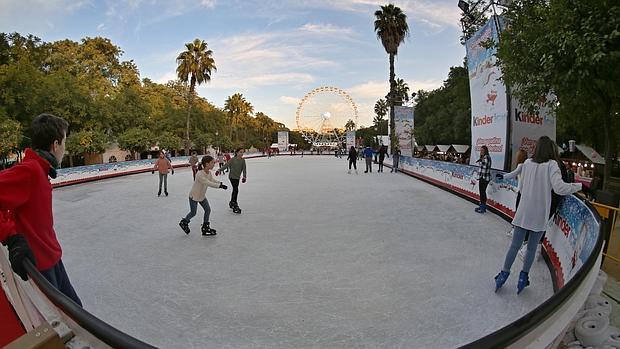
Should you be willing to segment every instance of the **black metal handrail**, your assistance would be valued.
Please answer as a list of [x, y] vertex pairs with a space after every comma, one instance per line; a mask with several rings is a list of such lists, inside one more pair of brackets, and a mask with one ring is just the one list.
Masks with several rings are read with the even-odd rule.
[[156, 348], [129, 335], [122, 332], [101, 320], [82, 308], [69, 298], [54, 287], [36, 268], [29, 260], [25, 260], [24, 266], [29, 276], [33, 280], [48, 299], [80, 326], [98, 339], [115, 348], [148, 349]]

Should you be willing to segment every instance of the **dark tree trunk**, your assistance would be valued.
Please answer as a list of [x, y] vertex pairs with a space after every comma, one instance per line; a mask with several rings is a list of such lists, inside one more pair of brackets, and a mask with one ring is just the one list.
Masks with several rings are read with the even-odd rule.
[[390, 124], [389, 131], [389, 137], [390, 141], [391, 149], [394, 149], [394, 128], [395, 126], [394, 121], [394, 117], [395, 83], [394, 60], [394, 54], [390, 52], [389, 56], [390, 64], [390, 84], [389, 103], [390, 109], [389, 126]]

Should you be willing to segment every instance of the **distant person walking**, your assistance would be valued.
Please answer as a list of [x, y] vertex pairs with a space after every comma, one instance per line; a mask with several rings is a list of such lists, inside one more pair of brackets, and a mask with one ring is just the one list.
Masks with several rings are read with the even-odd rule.
[[387, 153], [387, 146], [383, 145], [379, 147], [379, 167], [378, 172], [383, 172], [384, 165], [384, 161], [386, 156], [389, 157], [389, 156]]
[[170, 160], [167, 159], [163, 151], [159, 151], [159, 157], [155, 163], [153, 168], [152, 173], [154, 173], [154, 171], [158, 171], [159, 177], [159, 187], [157, 197], [161, 196], [162, 184], [163, 181], [164, 187], [164, 192], [165, 196], [168, 196], [167, 185], [167, 177], [170, 170], [173, 176], [174, 170], [171, 164]]
[[486, 190], [491, 179], [491, 167], [492, 163], [487, 146], [483, 145], [480, 150], [480, 158], [475, 162], [479, 163], [478, 177], [479, 189], [480, 202], [479, 207], [474, 210], [478, 213], [485, 214], [487, 206], [486, 205], [487, 199]]
[[356, 174], [358, 174], [357, 168], [356, 166], [357, 156], [357, 152], [354, 146], [351, 146], [349, 150], [348, 156], [347, 158], [349, 162], [349, 167], [348, 174], [351, 174], [351, 166], [353, 165]]
[[[247, 174], [246, 163], [243, 157], [244, 150], [240, 148], [235, 151], [235, 156], [222, 167], [222, 171], [223, 170], [229, 169], [229, 179], [233, 188], [231, 199], [229, 203], [229, 207], [236, 213], [240, 214], [241, 210], [237, 202], [238, 196], [239, 181], [241, 180], [242, 184], [246, 182]], [[219, 170], [215, 175], [218, 175]], [[243, 177], [240, 176], [243, 172]]]
[[[517, 294], [521, 293], [529, 284], [529, 271], [534, 259], [538, 243], [545, 229], [549, 217], [551, 205], [551, 190], [560, 195], [568, 195], [582, 189], [582, 183], [565, 183], [562, 179], [561, 171], [555, 158], [553, 141], [547, 136], [539, 137], [533, 158], [527, 160], [515, 170], [520, 177], [521, 199], [512, 223], [514, 227], [512, 242], [505, 258], [504, 264], [499, 274], [495, 277], [496, 291], [503, 286], [509, 276], [511, 268], [519, 248], [524, 240], [525, 234], [529, 232], [530, 238], [528, 242], [526, 255], [524, 259], [523, 267], [520, 273], [517, 286]], [[506, 178], [498, 173], [497, 178]]]
[[364, 149], [363, 153], [365, 158], [366, 165], [366, 169], [364, 173], [368, 173], [368, 172], [372, 173], [372, 163], [373, 151], [371, 147], [369, 146], [368, 146]]
[[393, 154], [393, 164], [392, 168], [390, 172], [396, 173], [398, 172], [399, 164], [399, 160], [401, 153], [401, 152], [398, 146], [396, 146], [394, 151]]
[[219, 188], [226, 190], [228, 187], [221, 182], [214, 179], [210, 171], [215, 166], [215, 162], [212, 156], [208, 155], [202, 157], [199, 166], [198, 164], [199, 171], [193, 184], [189, 194], [189, 201], [190, 211], [179, 223], [179, 225], [186, 234], [190, 234], [189, 222], [196, 215], [197, 209], [197, 205], [200, 204], [204, 211], [203, 222], [201, 230], [203, 236], [209, 236], [216, 235], [216, 230], [210, 227], [210, 215], [211, 211], [209, 203], [206, 197], [206, 192], [208, 187]]
[[189, 159], [189, 163], [191, 167], [193, 175], [193, 179], [195, 180], [198, 169], [198, 161], [197, 153], [194, 151], [193, 151], [191, 156]]

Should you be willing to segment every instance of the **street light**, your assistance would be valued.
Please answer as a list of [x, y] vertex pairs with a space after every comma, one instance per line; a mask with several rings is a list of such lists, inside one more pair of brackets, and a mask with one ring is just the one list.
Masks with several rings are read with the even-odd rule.
[[216, 138], [215, 140], [216, 146], [218, 150], [217, 152], [218, 154], [222, 151], [221, 150], [218, 143], [218, 136], [219, 134], [217, 130], [215, 133]]

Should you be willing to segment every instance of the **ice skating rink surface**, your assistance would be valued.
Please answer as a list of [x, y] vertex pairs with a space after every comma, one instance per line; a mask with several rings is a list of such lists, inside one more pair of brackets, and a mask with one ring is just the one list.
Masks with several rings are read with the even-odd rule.
[[530, 273], [531, 285], [517, 297], [516, 284], [523, 260], [516, 259], [511, 276], [499, 293], [494, 293], [494, 277], [499, 270], [510, 241], [506, 234], [509, 224], [493, 214], [476, 215], [473, 204], [433, 186], [401, 174], [381, 173], [363, 174], [363, 162], [358, 162], [360, 175], [347, 174], [347, 160], [324, 156], [282, 157], [247, 159], [248, 183], [240, 185], [239, 204], [244, 213], [236, 215], [227, 207], [231, 192], [209, 188], [207, 195], [212, 208], [211, 225], [218, 232], [217, 237], [201, 237], [202, 207], [190, 225], [192, 232], [186, 236], [177, 224], [188, 211], [188, 195], [192, 182], [191, 169], [178, 169], [168, 180], [170, 197], [156, 197], [158, 176], [147, 173], [62, 188], [54, 191], [55, 227], [63, 248], [63, 260], [70, 277], [87, 310], [121, 330], [161, 348], [455, 348], [488, 334], [524, 315], [552, 295], [551, 276], [544, 262], [537, 259]]

